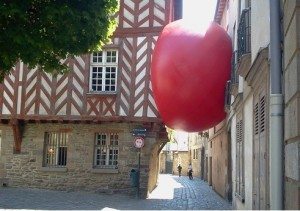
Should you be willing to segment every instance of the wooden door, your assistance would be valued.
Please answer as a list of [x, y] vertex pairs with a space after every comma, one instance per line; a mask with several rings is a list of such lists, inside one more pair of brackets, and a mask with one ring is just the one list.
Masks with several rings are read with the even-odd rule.
[[259, 106], [258, 99], [255, 99], [254, 104], [254, 129], [253, 152], [253, 209], [259, 209], [260, 199], [259, 201], [260, 196], [259, 185], [260, 187], [259, 172], [259, 162], [260, 158], [259, 147]]
[[205, 157], [205, 167], [204, 180], [207, 181], [208, 181], [208, 157]]
[[231, 158], [232, 160], [231, 153], [231, 135], [230, 131], [231, 131], [230, 129], [227, 135], [228, 139], [228, 162], [227, 160], [228, 164], [228, 185], [229, 189], [227, 194], [228, 198], [228, 201], [232, 202], [232, 162]]
[[209, 157], [209, 177], [208, 182], [211, 187], [212, 184], [212, 157]]
[[268, 110], [267, 108], [268, 106], [265, 89], [261, 89], [260, 91], [254, 99], [254, 143], [253, 141], [254, 146], [253, 175], [253, 209], [268, 209], [269, 207], [268, 197], [269, 193], [269, 175], [268, 168], [269, 170], [268, 163], [268, 143], [267, 126], [268, 128], [267, 119], [268, 115], [267, 114]]
[[165, 173], [168, 174], [172, 174], [173, 172], [173, 162], [171, 161], [166, 161], [165, 164], [166, 168], [165, 169]]
[[201, 171], [201, 178], [203, 181], [204, 177], [204, 164], [205, 160], [204, 162], [205, 158], [205, 149], [203, 146], [201, 149], [201, 159], [200, 163], [201, 167], [200, 165]]

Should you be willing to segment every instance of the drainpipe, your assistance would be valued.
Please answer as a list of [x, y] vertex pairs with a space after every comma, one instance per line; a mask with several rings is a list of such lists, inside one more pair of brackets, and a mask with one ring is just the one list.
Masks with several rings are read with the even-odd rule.
[[270, 116], [269, 120], [270, 126], [270, 138], [269, 142], [270, 150], [269, 148], [270, 156], [269, 162], [270, 170], [270, 210], [283, 210], [283, 170], [283, 138], [283, 105], [282, 82], [282, 66], [281, 43], [281, 20], [280, 0], [269, 0], [270, 10]]

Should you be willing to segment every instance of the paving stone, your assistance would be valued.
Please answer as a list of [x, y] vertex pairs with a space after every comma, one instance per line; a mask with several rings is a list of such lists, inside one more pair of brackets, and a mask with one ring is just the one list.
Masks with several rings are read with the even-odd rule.
[[9, 187], [5, 188], [0, 188], [0, 209], [11, 209], [56, 210], [106, 210], [110, 209], [121, 210], [185, 210], [195, 210], [206, 209], [223, 210], [232, 209], [231, 205], [212, 190], [207, 184], [207, 183], [197, 178], [190, 180], [185, 176], [180, 177], [162, 174], [159, 178], [159, 182], [157, 187], [151, 194], [148, 199], [139, 199], [125, 195], [117, 194], [112, 195], [83, 192], [70, 192], [24, 188], [13, 188]]

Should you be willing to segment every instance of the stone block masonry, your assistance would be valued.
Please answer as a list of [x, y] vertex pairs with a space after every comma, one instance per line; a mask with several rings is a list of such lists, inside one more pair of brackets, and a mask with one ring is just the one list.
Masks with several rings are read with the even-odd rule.
[[[0, 129], [2, 133], [0, 166], [1, 178], [9, 180], [9, 186], [18, 187], [44, 188], [57, 190], [74, 191], [78, 190], [105, 193], [134, 193], [135, 189], [131, 187], [130, 178], [130, 172], [132, 168], [137, 168], [138, 160], [137, 150], [133, 145], [133, 137], [131, 133], [136, 124], [132, 123], [113, 123], [91, 124], [65, 124], [51, 123], [33, 124], [25, 124], [21, 149], [21, 154], [13, 154], [13, 148], [14, 142], [12, 128], [7, 125], [0, 125]], [[119, 136], [119, 147], [118, 168], [117, 172], [104, 172], [93, 168], [94, 151], [95, 141], [95, 133], [100, 132], [117, 132]], [[44, 140], [45, 132], [54, 132], [59, 130], [67, 131], [69, 135], [69, 139], [67, 145], [67, 157], [66, 168], [43, 168]], [[141, 190], [143, 191], [141, 195], [146, 196], [149, 177], [149, 164], [152, 151], [156, 142], [156, 136], [145, 138], [145, 146], [141, 152]]]
[[300, 44], [299, 40], [300, 34], [300, 2], [295, 0], [290, 0], [282, 2], [284, 18], [283, 16], [284, 49], [283, 55], [284, 61], [284, 67], [283, 71], [284, 75], [284, 89], [285, 103], [284, 132], [284, 154], [285, 158], [284, 163], [285, 168], [284, 177], [284, 209], [300, 209], [300, 180], [299, 176], [300, 152], [300, 87], [299, 83], [300, 81], [300, 59], [299, 50]]

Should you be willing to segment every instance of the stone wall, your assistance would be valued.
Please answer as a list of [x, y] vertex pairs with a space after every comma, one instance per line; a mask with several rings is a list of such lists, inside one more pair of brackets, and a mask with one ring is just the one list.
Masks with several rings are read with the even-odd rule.
[[186, 176], [188, 171], [188, 166], [190, 162], [190, 156], [188, 151], [181, 151], [177, 152], [174, 152], [173, 157], [173, 171], [175, 175], [178, 175], [178, 168], [177, 170], [178, 164], [181, 164], [182, 168], [182, 172], [181, 170], [183, 176]]
[[[133, 137], [131, 133], [132, 129], [138, 125], [133, 124], [121, 123], [85, 124], [50, 124], [26, 124], [24, 130], [21, 152], [20, 154], [13, 154], [13, 135], [11, 127], [6, 125], [0, 125], [0, 129], [2, 133], [1, 150], [0, 169], [2, 173], [9, 181], [9, 186], [18, 187], [23, 187], [42, 188], [73, 191], [78, 190], [111, 193], [133, 193], [134, 189], [131, 187], [130, 178], [130, 169], [137, 168], [138, 160], [138, 151], [133, 145]], [[94, 137], [96, 132], [118, 132], [119, 136], [119, 148], [118, 173], [101, 173], [93, 168], [94, 142]], [[44, 138], [45, 132], [57, 131], [62, 129], [69, 131], [69, 141], [67, 147], [67, 162], [65, 171], [57, 171], [42, 167], [43, 158]], [[156, 147], [156, 138], [154, 137], [146, 137], [145, 144], [141, 152], [141, 192], [143, 196], [146, 196], [149, 181], [150, 161], [153, 156], [153, 151]], [[152, 161], [153, 170], [157, 171], [156, 165], [157, 161]], [[152, 178], [151, 186], [154, 183]]]
[[284, 87], [285, 87], [284, 96], [285, 105], [284, 124], [285, 128], [284, 139], [285, 171], [285, 202], [284, 200], [285, 209], [300, 209], [300, 132], [300, 62], [300, 55], [299, 50], [300, 44], [299, 40], [300, 32], [300, 2], [295, 0], [284, 0], [283, 3], [283, 12], [284, 16], [283, 21], [284, 45]]
[[157, 185], [158, 175], [160, 163], [159, 162], [160, 159], [159, 154], [160, 143], [158, 142], [156, 142], [153, 146], [153, 147], [151, 151], [150, 163], [149, 168], [150, 169], [149, 176], [148, 188], [148, 192], [152, 192]]
[[159, 153], [159, 171], [160, 173], [164, 173], [166, 169], [166, 162], [165, 164], [166, 160], [166, 153], [168, 152], [164, 151], [161, 151], [160, 155]]
[[193, 170], [193, 176], [195, 177], [199, 177], [200, 179], [200, 174], [201, 168], [200, 170], [201, 165], [200, 154], [200, 148], [194, 148], [198, 150], [197, 152], [199, 153], [198, 158], [197, 156], [194, 160], [193, 155], [193, 148], [191, 151], [191, 162]]
[[[201, 177], [202, 174], [203, 178], [201, 179], [205, 179], [204, 178], [205, 169], [204, 171], [205, 165], [205, 147], [207, 147], [208, 136], [207, 138], [205, 135], [207, 133], [204, 132], [200, 133], [190, 133], [189, 136], [189, 146], [191, 158], [191, 162], [193, 167], [193, 176], [197, 177]], [[201, 149], [203, 149], [203, 154], [204, 152], [202, 159], [204, 160], [201, 160]], [[202, 168], [203, 172], [201, 172], [201, 166], [202, 164]], [[195, 155], [194, 157], [194, 153], [196, 153]]]
[[231, 169], [228, 169], [228, 142], [227, 133], [225, 127], [222, 128], [211, 137], [210, 141], [212, 145], [211, 153], [212, 157], [212, 185], [213, 189], [223, 197], [226, 198], [228, 197], [228, 193], [227, 193], [229, 189], [228, 185], [228, 171]]

